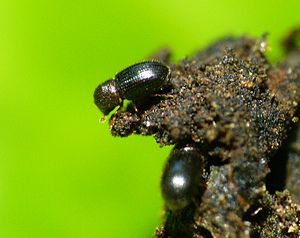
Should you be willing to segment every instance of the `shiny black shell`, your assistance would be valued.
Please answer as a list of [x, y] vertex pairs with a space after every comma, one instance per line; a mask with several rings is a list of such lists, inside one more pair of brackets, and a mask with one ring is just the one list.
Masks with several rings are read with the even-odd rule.
[[205, 170], [204, 165], [205, 161], [204, 157], [200, 152], [197, 146], [193, 145], [186, 145], [182, 146], [176, 146], [170, 155], [167, 162], [162, 176], [161, 183], [161, 187], [162, 195], [164, 199], [167, 208], [173, 211], [177, 211], [184, 208], [192, 202], [192, 198], [203, 191], [204, 186], [204, 182], [203, 175]]
[[135, 100], [158, 92], [162, 90], [164, 85], [167, 81], [169, 77], [170, 71], [169, 67], [162, 63], [157, 61], [145, 61], [133, 65], [125, 69], [116, 75], [114, 79], [115, 79], [116, 87], [122, 98], [131, 100]]

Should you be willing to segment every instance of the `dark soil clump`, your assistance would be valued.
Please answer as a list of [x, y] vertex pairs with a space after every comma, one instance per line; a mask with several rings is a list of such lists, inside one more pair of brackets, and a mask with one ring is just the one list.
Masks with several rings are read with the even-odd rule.
[[[126, 110], [116, 112], [110, 119], [111, 133], [116, 136], [128, 136], [132, 134], [153, 135], [158, 143], [162, 146], [188, 142], [196, 142], [208, 159], [209, 169], [204, 193], [199, 198], [195, 198], [192, 206], [176, 214], [166, 210], [165, 223], [157, 230], [155, 238], [195, 237], [218, 238], [225, 237], [300, 237], [300, 200], [300, 133], [297, 126], [298, 105], [300, 98], [300, 51], [291, 46], [287, 47], [287, 60], [278, 66], [271, 65], [265, 57], [267, 43], [264, 37], [257, 39], [243, 37], [241, 38], [226, 38], [197, 53], [194, 57], [183, 60], [177, 64], [169, 64], [171, 71], [170, 87], [162, 95], [156, 95], [141, 103], [135, 104], [136, 110], [130, 104]], [[164, 54], [156, 54], [164, 60], [170, 56], [164, 52]], [[292, 41], [285, 40], [287, 45]]]

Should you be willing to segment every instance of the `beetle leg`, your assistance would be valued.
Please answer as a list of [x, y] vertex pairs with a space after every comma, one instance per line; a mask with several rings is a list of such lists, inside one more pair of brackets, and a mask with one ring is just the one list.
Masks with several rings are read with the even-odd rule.
[[119, 106], [119, 107], [116, 112], [116, 114], [120, 112], [125, 111], [124, 104], [124, 102], [122, 101]]

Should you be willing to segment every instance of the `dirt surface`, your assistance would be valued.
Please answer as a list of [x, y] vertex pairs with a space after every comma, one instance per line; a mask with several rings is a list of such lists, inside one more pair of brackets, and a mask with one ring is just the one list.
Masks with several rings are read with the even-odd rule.
[[[161, 146], [194, 141], [208, 159], [209, 173], [206, 183], [206, 189], [201, 197], [195, 198], [192, 205], [176, 213], [166, 210], [164, 222], [156, 231], [155, 238], [193, 237], [197, 238], [246, 237], [300, 237], [300, 181], [300, 133], [297, 125], [298, 119], [297, 114], [300, 97], [300, 51], [291, 46], [295, 35], [291, 34], [286, 41], [287, 57], [285, 62], [275, 66], [270, 64], [266, 58], [267, 42], [265, 38], [255, 39], [246, 37], [236, 38], [227, 38], [219, 41], [190, 58], [183, 60], [176, 64], [169, 63], [171, 70], [170, 88], [163, 94], [134, 103], [137, 110], [131, 105], [115, 113], [110, 120], [111, 133], [115, 136], [128, 136], [132, 134], [152, 135]], [[169, 55], [166, 50], [155, 57], [168, 63]]]

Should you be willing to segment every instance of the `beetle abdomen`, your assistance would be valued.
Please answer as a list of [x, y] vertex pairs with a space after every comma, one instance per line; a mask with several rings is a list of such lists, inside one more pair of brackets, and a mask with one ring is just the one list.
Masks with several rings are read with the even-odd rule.
[[146, 62], [142, 62], [131, 66], [122, 71], [115, 76], [116, 86], [118, 90], [122, 97], [130, 100], [134, 100], [160, 91], [163, 85], [168, 79], [170, 72], [169, 67], [159, 62], [153, 61], [148, 61]]

